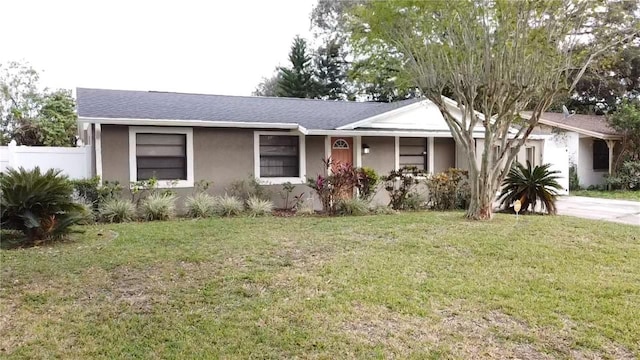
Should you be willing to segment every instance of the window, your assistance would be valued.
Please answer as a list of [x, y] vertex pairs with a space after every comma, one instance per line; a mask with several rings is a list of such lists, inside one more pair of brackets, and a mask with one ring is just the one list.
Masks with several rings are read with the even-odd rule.
[[137, 180], [147, 180], [154, 177], [158, 180], [187, 180], [186, 155], [186, 135], [182, 134], [165, 134], [143, 133], [136, 133], [136, 150]]
[[530, 162], [532, 167], [533, 167], [536, 165], [535, 158], [535, 147], [527, 147], [526, 150], [526, 161]]
[[597, 139], [594, 139], [593, 144], [593, 170], [609, 170], [609, 150], [607, 145], [605, 141]]
[[428, 161], [427, 152], [427, 138], [399, 138], [399, 164], [400, 168], [407, 166], [414, 166], [420, 170], [427, 171], [427, 165]]
[[333, 149], [349, 149], [349, 145], [348, 142], [343, 139], [337, 139], [333, 144]]
[[129, 127], [129, 150], [130, 178], [131, 182], [146, 180], [155, 177], [158, 181], [158, 187], [193, 187], [193, 130], [189, 128], [149, 127]]
[[256, 148], [256, 176], [265, 180], [270, 183], [282, 183], [287, 181], [296, 182], [301, 182], [304, 176], [302, 169], [304, 169], [304, 138], [298, 134], [282, 133], [255, 132]]

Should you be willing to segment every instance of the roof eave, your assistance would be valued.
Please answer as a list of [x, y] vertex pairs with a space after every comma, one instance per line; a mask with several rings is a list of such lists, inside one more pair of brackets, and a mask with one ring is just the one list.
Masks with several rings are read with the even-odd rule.
[[307, 134], [307, 129], [296, 123], [259, 122], [218, 121], [179, 119], [149, 119], [127, 118], [86, 117], [80, 115], [77, 122], [82, 123], [104, 124], [113, 125], [146, 126], [180, 126], [203, 127], [209, 127], [244, 128], [282, 129], [291, 129], [298, 130], [303, 133]]
[[582, 134], [601, 139], [606, 140], [621, 140], [622, 136], [614, 134], [606, 134], [598, 132], [580, 128], [566, 124], [562, 123], [556, 122], [542, 118], [540, 118], [537, 123], [558, 128], [569, 131], [573, 131]]

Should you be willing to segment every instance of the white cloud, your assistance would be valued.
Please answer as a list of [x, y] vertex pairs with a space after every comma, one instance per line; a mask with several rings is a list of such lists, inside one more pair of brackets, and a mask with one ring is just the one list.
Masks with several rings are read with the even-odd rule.
[[176, 91], [237, 95], [249, 95], [262, 77], [269, 76], [277, 64], [285, 64], [292, 39], [297, 34], [309, 38], [309, 15], [315, 0], [179, 1], [115, 0], [102, 2], [76, 1], [20, 0], [3, 3], [3, 28], [13, 36], [4, 36], [0, 62], [25, 59], [42, 72], [41, 83], [52, 88], [96, 87], [101, 88]]

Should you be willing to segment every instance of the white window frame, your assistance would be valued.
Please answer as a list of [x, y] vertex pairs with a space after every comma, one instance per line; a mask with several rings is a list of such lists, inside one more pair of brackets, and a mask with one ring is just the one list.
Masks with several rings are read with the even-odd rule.
[[129, 168], [130, 182], [137, 182], [137, 146], [136, 141], [138, 133], [159, 134], [179, 134], [186, 135], [186, 154], [187, 180], [158, 180], [157, 188], [188, 188], [194, 186], [194, 160], [193, 137], [193, 129], [181, 127], [158, 127], [136, 126], [129, 126]]
[[[304, 134], [298, 132], [266, 131], [254, 131], [254, 176], [261, 184], [283, 184], [289, 182], [293, 184], [306, 184], [306, 143]], [[263, 179], [260, 175], [260, 135], [275, 135], [298, 136], [299, 140], [299, 177], [265, 177]]]

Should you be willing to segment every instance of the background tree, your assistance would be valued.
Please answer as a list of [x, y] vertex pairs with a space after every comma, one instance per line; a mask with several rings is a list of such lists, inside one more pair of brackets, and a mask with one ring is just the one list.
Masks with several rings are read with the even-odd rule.
[[[457, 144], [464, 150], [468, 164], [472, 199], [466, 217], [473, 219], [490, 219], [496, 192], [520, 149], [531, 133], [541, 115], [555, 99], [571, 92], [591, 61], [609, 46], [634, 38], [638, 33], [637, 28], [618, 29], [614, 34], [621, 37], [610, 41], [608, 46], [595, 48], [586, 54], [576, 52], [579, 37], [592, 23], [602, 2], [569, 0], [511, 1], [507, 0], [459, 1], [398, 1], [370, 2], [351, 8], [349, 17], [353, 46], [357, 53], [361, 48], [366, 53], [391, 50], [404, 65], [404, 70], [422, 94], [439, 107]], [[452, 92], [458, 103], [453, 111], [442, 95], [447, 89]], [[482, 127], [484, 138], [483, 148], [476, 149], [476, 127]], [[531, 119], [524, 120], [518, 114], [534, 101]], [[517, 133], [511, 133], [512, 125], [520, 125]]]
[[336, 39], [331, 39], [324, 45], [319, 47], [317, 53], [315, 60], [315, 73], [318, 85], [318, 97], [331, 100], [346, 100], [351, 98], [347, 78], [348, 62], [346, 61], [342, 43]]
[[617, 106], [617, 110], [607, 117], [608, 123], [623, 135], [621, 150], [614, 164], [614, 169], [619, 169], [620, 165], [625, 161], [633, 161], [640, 162], [640, 99], [636, 99], [632, 101], [625, 101], [621, 104]]
[[274, 97], [278, 96], [278, 83], [280, 79], [280, 75], [281, 74], [277, 73], [272, 76], [268, 78], [263, 78], [256, 88], [252, 93], [253, 96], [263, 96]]
[[10, 62], [6, 65], [0, 65], [0, 118], [0, 144], [6, 144], [15, 139], [18, 145], [43, 146], [76, 146], [77, 118], [75, 111], [76, 105], [70, 90], [61, 90], [51, 91], [47, 89], [40, 90], [38, 86], [39, 75], [30, 65], [18, 62]]
[[279, 68], [279, 78], [276, 92], [278, 96], [286, 97], [309, 98], [316, 98], [318, 93], [318, 84], [313, 77], [312, 58], [307, 49], [307, 43], [305, 39], [296, 36], [291, 47], [291, 51], [289, 55], [290, 67], [283, 67]]

